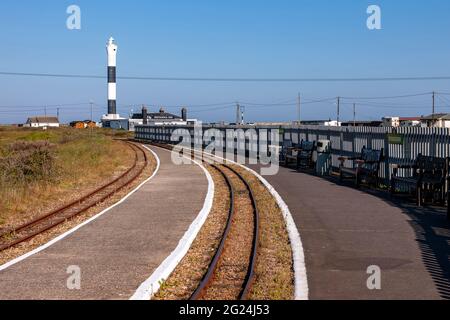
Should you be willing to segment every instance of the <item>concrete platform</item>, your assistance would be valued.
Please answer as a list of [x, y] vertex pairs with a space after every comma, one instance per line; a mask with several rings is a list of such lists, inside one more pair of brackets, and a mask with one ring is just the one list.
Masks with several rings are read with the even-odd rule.
[[[305, 252], [307, 272], [311, 299], [446, 299], [450, 298], [450, 231], [444, 210], [428, 208], [419, 208], [404, 199], [391, 200], [387, 194], [357, 190], [350, 186], [341, 185], [332, 179], [327, 180], [281, 167], [278, 175], [264, 177], [272, 184], [288, 205], [300, 232]], [[368, 277], [367, 268], [373, 265], [380, 266], [382, 273], [382, 290], [369, 290], [366, 285]], [[250, 166], [258, 171], [259, 166]]]
[[[171, 162], [170, 152], [157, 148], [151, 148], [161, 159], [160, 170], [154, 178], [124, 202], [97, 219], [41, 252], [0, 272], [0, 300], [11, 299], [129, 299], [135, 291], [174, 250], [185, 233], [203, 207], [208, 188], [207, 178], [201, 168], [194, 164], [190, 165], [176, 166]], [[72, 265], [81, 267], [81, 290], [68, 290], [67, 285], [68, 277], [67, 268]]]

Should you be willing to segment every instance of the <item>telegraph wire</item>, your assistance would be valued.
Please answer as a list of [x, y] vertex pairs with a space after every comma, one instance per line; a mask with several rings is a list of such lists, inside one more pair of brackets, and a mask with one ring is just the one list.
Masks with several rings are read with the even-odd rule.
[[27, 108], [31, 109], [34, 108], [36, 109], [41, 108], [39, 109], [46, 108], [62, 108], [67, 107], [78, 106], [89, 105], [89, 102], [85, 102], [87, 103], [79, 103], [61, 104], [57, 104], [49, 105], [45, 104], [39, 105], [32, 105], [34, 106], [28, 105], [12, 105], [4, 106], [6, 105], [0, 106], [0, 109], [10, 109], [23, 108]]
[[[117, 79], [126, 80], [162, 81], [179, 81], [202, 82], [379, 82], [402, 81], [427, 81], [450, 80], [450, 76], [429, 76], [407, 77], [377, 77], [333, 78], [332, 77], [328, 78], [234, 78], [182, 77], [161, 77], [139, 76], [118, 76]], [[77, 74], [42, 73], [12, 72], [0, 71], [0, 75], [7, 76], [36, 77], [59, 78], [70, 78], [93, 79], [106, 79], [108, 76], [99, 75]]]
[[391, 99], [397, 99], [413, 97], [424, 96], [432, 95], [432, 92], [428, 92], [424, 93], [421, 93], [404, 95], [392, 96], [384, 96], [364, 97], [341, 97], [342, 99], [351, 100], [372, 100]]
[[[366, 100], [383, 100], [396, 99], [425, 96], [433, 93], [417, 93], [415, 94], [392, 96], [353, 97], [341, 97], [341, 104], [346, 105], [353, 105], [354, 102], [360, 107], [368, 108], [399, 109], [425, 109], [430, 107], [419, 105], [416, 103], [407, 103], [397, 104], [391, 101], [363, 101]], [[72, 103], [54, 104], [34, 106], [27, 105], [19, 106], [0, 106], [0, 114], [12, 114], [43, 111], [45, 109], [56, 109], [58, 108], [68, 110], [67, 108], [77, 106], [89, 106], [90, 102]], [[235, 104], [233, 101], [228, 103], [191, 104], [181, 104], [178, 106], [162, 106], [166, 108], [179, 108], [183, 106], [190, 108], [208, 108], [192, 111], [189, 113], [200, 113], [234, 108]], [[267, 107], [292, 107], [296, 106], [295, 99], [290, 99], [275, 103], [260, 103], [245, 101], [241, 103], [251, 109]], [[335, 98], [322, 98], [306, 99], [306, 97], [301, 105], [308, 105], [322, 103], [329, 103], [335, 105]], [[142, 105], [158, 108], [161, 105], [149, 104], [123, 104], [118, 107], [128, 113], [132, 109], [138, 108]], [[447, 105], [440, 106], [440, 108], [450, 108], [447, 104], [450, 104], [450, 98], [446, 98], [442, 93], [437, 93], [437, 97]], [[105, 108], [105, 106], [94, 103], [93, 105], [96, 109]], [[69, 111], [83, 111], [79, 109], [73, 109]]]
[[450, 108], [450, 99], [444, 97], [440, 95], [437, 95], [438, 99], [442, 101], [445, 105], [446, 103], [446, 106], [438, 106], [438, 108]]

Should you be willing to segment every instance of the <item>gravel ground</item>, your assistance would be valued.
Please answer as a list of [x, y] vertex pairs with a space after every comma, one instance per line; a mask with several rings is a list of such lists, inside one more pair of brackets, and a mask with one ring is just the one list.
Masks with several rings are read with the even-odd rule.
[[[10, 249], [0, 252], [0, 265], [4, 264], [33, 250], [75, 227], [80, 224], [121, 200], [125, 196], [131, 191], [144, 181], [150, 177], [156, 168], [156, 161], [151, 153], [147, 152], [149, 163], [143, 174], [133, 183], [112, 196], [98, 206], [92, 208], [73, 219], [54, 228], [28, 241]], [[84, 191], [74, 195], [73, 195], [68, 199], [61, 199], [61, 203], [66, 203], [80, 197], [84, 194], [89, 193], [90, 190], [82, 190]], [[106, 181], [103, 181], [97, 185], [102, 185], [118, 176], [126, 170], [124, 167], [124, 170], [116, 173]], [[44, 212], [48, 212], [56, 208], [54, 207], [48, 209]], [[96, 186], [91, 189], [91, 190], [95, 190]]]

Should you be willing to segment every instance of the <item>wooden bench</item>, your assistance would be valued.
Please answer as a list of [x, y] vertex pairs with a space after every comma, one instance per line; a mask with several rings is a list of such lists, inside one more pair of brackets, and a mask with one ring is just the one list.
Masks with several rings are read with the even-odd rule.
[[297, 170], [301, 169], [302, 168], [309, 169], [313, 168], [315, 164], [313, 159], [314, 151], [316, 151], [316, 142], [314, 141], [315, 142], [306, 141], [302, 140], [297, 155], [297, 159], [296, 166]]
[[[445, 204], [446, 182], [448, 174], [448, 159], [419, 155], [412, 165], [395, 165], [392, 177], [391, 178], [391, 194], [394, 195], [397, 191], [398, 186], [404, 186], [408, 187], [410, 192], [414, 194], [418, 205], [421, 207], [428, 197], [433, 203], [437, 199], [441, 204]], [[399, 170], [401, 169], [409, 170], [409, 174], [405, 176], [399, 176]]]
[[292, 151], [294, 148], [295, 147], [291, 140], [285, 140], [282, 145], [280, 153], [280, 165], [288, 166], [288, 156], [289, 158], [291, 154], [292, 156]]
[[[380, 165], [383, 160], [384, 149], [378, 150], [371, 149], [364, 147], [363, 148], [359, 157], [339, 157], [340, 165], [339, 171], [340, 173], [340, 179], [341, 183], [345, 178], [351, 178], [355, 180], [355, 184], [358, 188], [364, 180], [368, 185], [374, 184], [372, 185], [378, 186]], [[353, 168], [345, 168], [345, 162], [349, 160], [355, 162], [357, 167]]]
[[291, 164], [295, 164], [296, 169], [298, 170], [301, 168], [311, 168], [314, 164], [313, 159], [313, 155], [316, 148], [316, 143], [302, 140], [300, 144], [290, 144], [288, 143], [283, 145], [282, 154], [280, 162], [283, 165], [288, 166]]

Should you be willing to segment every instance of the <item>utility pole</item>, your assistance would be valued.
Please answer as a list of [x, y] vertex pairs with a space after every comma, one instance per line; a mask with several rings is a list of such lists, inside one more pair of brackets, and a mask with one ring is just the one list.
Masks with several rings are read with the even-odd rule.
[[434, 127], [435, 123], [434, 125], [435, 119], [435, 93], [433, 90], [432, 95], [432, 124]]
[[356, 127], [356, 103], [354, 103], [353, 106], [353, 126]]
[[299, 92], [298, 94], [297, 106], [298, 110], [298, 123], [300, 127], [301, 125], [301, 96]]
[[94, 101], [90, 100], [90, 110], [91, 117], [90, 119], [92, 123], [93, 121], [93, 102]]
[[340, 97], [337, 97], [337, 126], [339, 126], [340, 118]]
[[47, 108], [45, 105], [44, 109], [44, 113], [46, 117], [47, 115]]
[[90, 100], [90, 109], [91, 123], [89, 125], [89, 132], [90, 136], [92, 136], [93, 130], [92, 121], [93, 123], [93, 100]]
[[60, 109], [58, 106], [57, 111], [57, 117], [59, 121], [60, 115]]
[[432, 113], [434, 116], [435, 112], [435, 93], [433, 90], [432, 97]]

